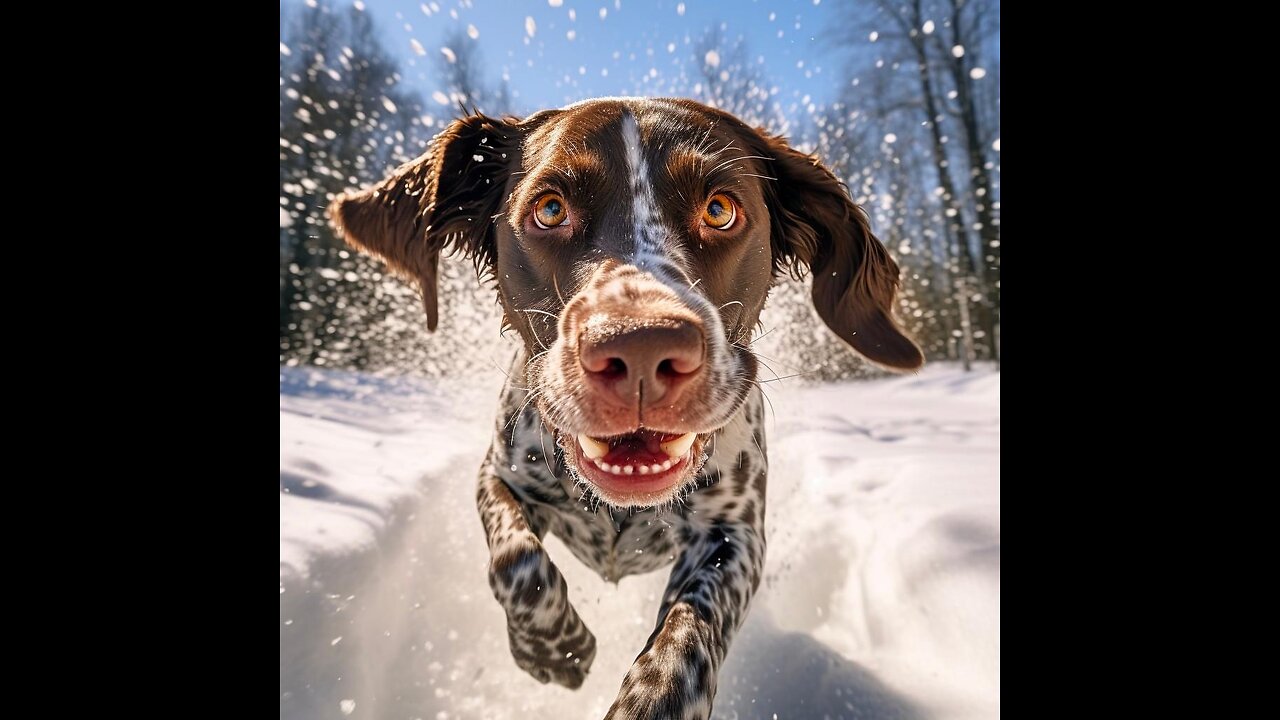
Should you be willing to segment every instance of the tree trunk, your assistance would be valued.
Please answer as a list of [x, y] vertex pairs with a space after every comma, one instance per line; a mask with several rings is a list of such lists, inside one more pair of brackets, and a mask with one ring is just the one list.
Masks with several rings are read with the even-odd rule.
[[1000, 312], [997, 306], [995, 314], [994, 336], [995, 340], [995, 348], [996, 352], [995, 357], [996, 370], [1000, 371]]
[[[970, 320], [969, 301], [970, 286], [981, 286], [977, 281], [976, 270], [963, 223], [963, 218], [950, 168], [939, 122], [940, 114], [929, 69], [926, 48], [922, 37], [917, 35], [909, 39], [916, 52], [918, 75], [932, 140], [932, 146], [939, 184], [943, 191], [942, 200], [946, 217], [946, 228], [952, 240], [954, 250], [953, 254], [959, 264], [956, 270], [955, 293], [962, 334], [962, 347], [960, 352], [966, 372], [970, 370], [974, 354], [972, 325]], [[917, 0], [913, 8], [918, 18], [919, 5]]]
[[961, 353], [964, 370], [969, 373], [972, 369], [972, 364], [974, 357], [974, 347], [969, 308], [969, 293], [965, 278], [961, 277], [956, 282], [956, 298], [958, 306], [962, 336], [962, 348]]
[[[986, 166], [986, 154], [980, 131], [968, 61], [977, 45], [977, 40], [963, 31], [961, 23], [961, 10], [965, 0], [952, 0], [952, 16], [951, 21], [954, 44], [965, 48], [965, 53], [957, 58], [948, 48], [942, 55], [951, 73], [957, 97], [960, 119], [965, 132], [968, 161], [970, 168], [980, 242], [980, 254], [982, 271], [994, 316], [998, 318], [1000, 302], [1000, 234], [992, 210], [993, 201], [991, 175]], [[994, 326], [998, 326], [998, 320], [993, 325], [992, 349], [994, 358], [999, 362], [999, 346]], [[980, 18], [974, 17], [975, 26]]]

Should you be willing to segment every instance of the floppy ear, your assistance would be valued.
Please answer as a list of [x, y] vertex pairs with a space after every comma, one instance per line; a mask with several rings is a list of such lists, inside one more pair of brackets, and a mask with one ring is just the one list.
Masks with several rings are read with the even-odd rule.
[[906, 370], [919, 368], [924, 361], [921, 351], [895, 322], [892, 315], [899, 274], [898, 266], [871, 231], [864, 211], [852, 202], [844, 185], [812, 156], [806, 156], [791, 148], [784, 138], [758, 133], [764, 145], [760, 154], [771, 158], [771, 173], [778, 181], [766, 183], [765, 198], [772, 216], [772, 241], [775, 273], [789, 266], [795, 273], [807, 265], [813, 275], [812, 299], [820, 317], [841, 339], [871, 361], [890, 368]]
[[494, 262], [495, 248], [493, 215], [498, 214], [510, 169], [516, 166], [522, 134], [519, 119], [496, 120], [478, 113], [455, 121], [432, 140], [426, 154], [397, 168], [383, 183], [360, 191], [341, 194], [327, 208], [336, 231], [355, 249], [381, 258], [392, 270], [419, 285], [427, 317], [428, 329], [434, 331], [438, 323], [437, 280], [439, 252], [458, 249], [475, 261], [477, 269]]

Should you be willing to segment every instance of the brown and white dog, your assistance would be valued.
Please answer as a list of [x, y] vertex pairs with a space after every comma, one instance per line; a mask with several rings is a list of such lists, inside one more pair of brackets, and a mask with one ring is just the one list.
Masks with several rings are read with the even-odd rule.
[[813, 272], [813, 300], [820, 317], [843, 340], [875, 363], [900, 370], [920, 367], [923, 355], [891, 319], [899, 270], [837, 179], [813, 158], [721, 111], [684, 99], [599, 99], [503, 121], [477, 114], [456, 121], [419, 157], [373, 188], [340, 196], [331, 205], [332, 219], [348, 241], [420, 285], [430, 330], [437, 326], [437, 266], [441, 251], [459, 250], [494, 277], [506, 321], [524, 340], [504, 390], [494, 443], [479, 475], [478, 506], [491, 551], [490, 585], [507, 614], [510, 648], [517, 665], [541, 681], [579, 687], [595, 656], [595, 640], [568, 599], [566, 583], [542, 546], [546, 532], [557, 534], [579, 559], [608, 580], [661, 567], [678, 554], [652, 635], [623, 681], [609, 718], [708, 718], [720, 667], [761, 577], [765, 552], [765, 440], [756, 360], [748, 345], [773, 280], [784, 271]]

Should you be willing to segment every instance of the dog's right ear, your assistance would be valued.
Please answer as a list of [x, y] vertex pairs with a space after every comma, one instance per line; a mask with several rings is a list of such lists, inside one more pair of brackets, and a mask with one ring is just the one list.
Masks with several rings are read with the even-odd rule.
[[439, 254], [444, 250], [459, 250], [478, 267], [491, 266], [495, 257], [494, 218], [499, 212], [508, 175], [519, 165], [520, 144], [527, 126], [514, 117], [500, 120], [477, 113], [457, 120], [432, 140], [426, 154], [397, 168], [384, 182], [364, 190], [339, 194], [327, 208], [336, 231], [355, 249], [383, 259], [392, 270], [419, 285], [430, 331], [438, 325], [437, 279]]

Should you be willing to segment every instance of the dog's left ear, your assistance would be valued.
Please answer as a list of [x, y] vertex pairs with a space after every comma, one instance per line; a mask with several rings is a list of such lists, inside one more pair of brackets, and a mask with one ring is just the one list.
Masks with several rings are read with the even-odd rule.
[[477, 269], [491, 265], [495, 257], [494, 216], [499, 212], [507, 179], [518, 158], [523, 125], [515, 118], [499, 120], [478, 113], [455, 121], [434, 139], [424, 155], [397, 168], [384, 182], [361, 191], [344, 193], [331, 201], [328, 210], [335, 228], [355, 249], [381, 258], [394, 271], [419, 285], [430, 331], [438, 325], [437, 279], [439, 253], [456, 249], [475, 261]]
[[812, 300], [822, 320], [844, 341], [868, 359], [889, 368], [907, 370], [919, 368], [925, 360], [919, 348], [894, 321], [892, 314], [900, 269], [879, 240], [871, 232], [866, 213], [852, 202], [845, 187], [815, 158], [792, 149], [784, 138], [756, 133], [762, 145], [758, 154], [767, 156], [775, 181], [765, 181], [765, 199], [771, 214], [774, 272], [806, 266], [813, 274]]

